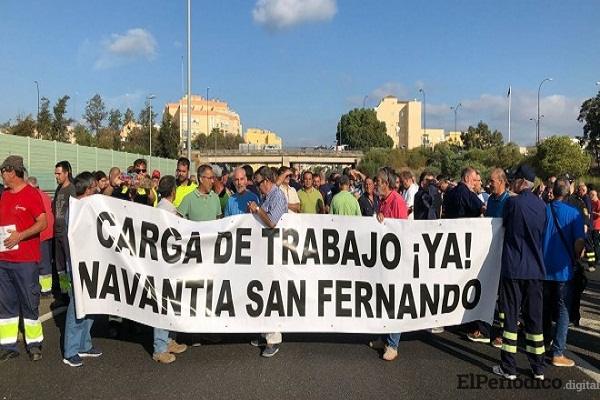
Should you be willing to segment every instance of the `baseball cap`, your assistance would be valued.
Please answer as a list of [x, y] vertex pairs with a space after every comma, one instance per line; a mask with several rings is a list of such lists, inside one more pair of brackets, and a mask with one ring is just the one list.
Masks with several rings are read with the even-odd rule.
[[20, 156], [14, 155], [10, 155], [12, 156], [9, 156], [5, 159], [0, 167], [0, 169], [9, 168], [13, 170], [15, 170], [24, 171], [25, 169], [23, 162], [23, 158]]
[[532, 167], [526, 164], [522, 164], [524, 165], [519, 166], [517, 170], [515, 171], [514, 176], [515, 179], [524, 179], [531, 182], [534, 182], [536, 177], [535, 172]]
[[155, 169], [155, 170], [152, 171], [152, 179], [156, 178], [159, 179], [160, 179], [161, 176], [160, 171]]

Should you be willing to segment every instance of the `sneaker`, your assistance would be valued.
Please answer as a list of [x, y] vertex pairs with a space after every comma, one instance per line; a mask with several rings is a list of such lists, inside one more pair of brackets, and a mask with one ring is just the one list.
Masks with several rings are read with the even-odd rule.
[[429, 329], [429, 332], [433, 334], [439, 334], [444, 332], [445, 331], [444, 327], [436, 327]]
[[559, 356], [554, 356], [552, 359], [552, 365], [559, 367], [571, 367], [575, 366], [575, 362], [572, 360], [568, 358], [563, 355]]
[[152, 358], [155, 361], [162, 364], [169, 364], [175, 361], [176, 360], [176, 356], [172, 354], [167, 352], [162, 352], [164, 353], [154, 353]]
[[0, 362], [8, 361], [9, 360], [15, 358], [19, 356], [19, 352], [14, 350], [5, 349], [1, 349], [3, 350], [0, 350]]
[[[467, 338], [471, 341], [473, 342], [484, 343], [490, 343], [490, 338], [485, 336], [478, 330], [474, 331], [474, 332], [467, 334]], [[503, 344], [500, 344], [500, 348], [501, 346]]]
[[268, 358], [272, 357], [276, 354], [277, 354], [279, 350], [279, 346], [275, 345], [267, 345], [263, 350], [261, 353], [261, 356]]
[[387, 361], [392, 361], [396, 359], [398, 355], [398, 353], [397, 349], [389, 346], [385, 346], [385, 351], [383, 355], [383, 359]]
[[72, 367], [79, 367], [83, 365], [83, 362], [81, 358], [78, 354], [75, 355], [69, 358], [63, 358], [63, 363]]
[[384, 342], [381, 338], [378, 338], [377, 340], [369, 342], [369, 347], [373, 348], [374, 349], [381, 350], [385, 348], [386, 346]]
[[187, 345], [178, 343], [174, 340], [169, 340], [167, 348], [167, 352], [170, 353], [179, 354], [185, 352], [187, 349]]
[[250, 341], [250, 344], [255, 347], [261, 347], [266, 346], [266, 342], [264, 338], [260, 337], [258, 339], [254, 339]]
[[516, 374], [511, 374], [504, 371], [500, 365], [495, 365], [497, 366], [493, 366], [492, 371], [495, 374], [504, 377], [504, 378], [512, 381], [516, 380], [517, 377]]
[[493, 347], [501, 349], [503, 344], [503, 341], [501, 337], [498, 337], [494, 339], [492, 343]]
[[42, 359], [42, 352], [40, 347], [36, 346], [29, 348], [29, 356], [31, 361], [38, 361]]
[[95, 358], [100, 357], [103, 353], [99, 349], [92, 347], [90, 350], [82, 352], [79, 352], [78, 355], [83, 358]]

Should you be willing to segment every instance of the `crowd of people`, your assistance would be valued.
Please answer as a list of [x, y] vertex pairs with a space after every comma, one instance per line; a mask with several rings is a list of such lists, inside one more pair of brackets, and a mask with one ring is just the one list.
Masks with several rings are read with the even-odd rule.
[[[459, 181], [425, 171], [416, 179], [411, 171], [382, 167], [371, 177], [351, 168], [328, 173], [262, 166], [255, 171], [249, 164], [230, 170], [222, 165], [200, 165], [193, 177], [189, 159], [180, 158], [174, 175], [161, 176], [158, 170], [149, 173], [147, 161], [139, 158], [126, 172], [114, 167], [108, 171], [82, 172], [73, 178], [71, 164], [65, 160], [56, 164], [55, 175], [58, 184], [52, 200], [38, 188], [35, 177], [28, 177], [21, 156], [9, 156], [0, 166], [4, 188], [0, 187], [0, 226], [6, 232], [0, 247], [0, 360], [5, 361], [18, 356], [17, 336], [21, 317], [27, 351], [34, 362], [41, 359], [43, 334], [38, 312], [40, 295], [54, 295], [56, 305], [67, 305], [63, 361], [69, 366], [81, 366], [83, 357], [98, 357], [103, 353], [91, 343], [92, 318], [77, 319], [72, 298], [68, 233], [69, 198], [104, 195], [161, 209], [192, 221], [207, 221], [251, 212], [267, 227], [274, 228], [285, 213], [330, 214], [373, 218], [374, 224], [389, 219], [409, 219], [424, 220], [490, 217], [502, 218], [505, 229], [495, 327], [482, 321], [464, 326], [469, 341], [491, 344], [501, 349], [501, 363], [492, 371], [508, 379], [516, 379], [515, 353], [520, 329], [525, 336], [526, 350], [534, 379], [544, 379], [545, 355], [553, 366], [570, 367], [575, 363], [564, 355], [569, 324], [578, 322], [579, 296], [585, 283], [584, 265], [592, 272], [600, 255], [600, 203], [597, 192], [565, 178], [553, 177], [535, 187], [536, 175], [528, 165], [522, 165], [510, 174], [499, 168], [491, 169], [487, 185], [483, 185], [480, 171], [465, 167]], [[176, 341], [174, 332], [154, 328], [154, 361], [171, 364], [188, 347]], [[392, 333], [372, 341], [370, 345], [383, 350], [383, 360], [391, 361], [397, 358], [401, 333]], [[271, 357], [279, 351], [282, 340], [281, 332], [263, 333], [250, 344], [262, 347], [261, 356]], [[123, 326], [120, 318], [109, 317], [109, 336], [118, 337]], [[436, 327], [431, 332], [442, 332], [444, 327]]]

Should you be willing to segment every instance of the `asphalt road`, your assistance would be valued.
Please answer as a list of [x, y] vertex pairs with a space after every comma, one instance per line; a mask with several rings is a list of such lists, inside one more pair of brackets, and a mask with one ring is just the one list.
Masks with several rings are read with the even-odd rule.
[[[485, 384], [478, 388], [458, 388], [474, 386], [471, 381], [497, 379], [489, 370], [499, 359], [499, 351], [490, 346], [468, 342], [460, 330], [453, 328], [438, 336], [423, 332], [405, 334], [401, 342], [399, 358], [393, 362], [381, 361], [380, 354], [366, 345], [371, 336], [332, 334], [285, 334], [281, 350], [272, 360], [259, 357], [259, 350], [247, 344], [255, 335], [229, 335], [220, 343], [191, 348], [170, 365], [160, 365], [151, 360], [151, 330], [143, 327], [139, 333], [130, 328], [121, 340], [106, 339], [107, 325], [102, 319], [97, 322], [93, 330], [94, 344], [105, 352], [99, 359], [85, 359], [83, 368], [74, 368], [63, 365], [59, 346], [64, 318], [64, 313], [45, 322], [44, 360], [32, 363], [25, 354], [0, 365], [0, 399], [201, 399], [302, 399], [307, 398], [330, 399], [400, 399], [463, 398], [528, 399], [600, 398], [600, 389], [590, 389], [589, 385], [600, 385], [594, 381], [594, 369], [600, 367], [600, 329], [595, 325], [600, 319], [600, 281], [592, 280], [584, 299], [583, 315], [589, 324], [570, 333], [570, 351], [586, 362], [589, 369], [548, 367], [546, 371], [547, 386], [555, 385], [561, 388], [525, 388], [535, 383], [529, 378], [528, 365], [524, 353], [518, 355], [522, 388], [492, 388]], [[589, 386], [579, 392], [567, 389], [576, 384]], [[596, 272], [592, 276], [597, 279], [600, 273]]]

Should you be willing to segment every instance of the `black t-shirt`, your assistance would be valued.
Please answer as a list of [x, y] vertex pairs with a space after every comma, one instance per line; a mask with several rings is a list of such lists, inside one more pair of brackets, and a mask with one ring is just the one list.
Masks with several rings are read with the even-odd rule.
[[76, 191], [74, 186], [72, 183], [67, 186], [61, 186], [57, 188], [53, 203], [53, 210], [55, 218], [54, 229], [54, 236], [64, 236], [67, 232], [67, 222], [66, 218], [69, 207], [69, 198], [76, 196]]
[[111, 197], [129, 201], [130, 200], [129, 189], [127, 186], [123, 185], [112, 189], [114, 190], [113, 191], [111, 195]]
[[359, 200], [358, 200], [362, 216], [371, 216], [376, 215], [379, 209], [379, 199], [376, 193], [373, 197], [373, 201], [372, 203], [368, 196], [366, 192], [360, 196]]

